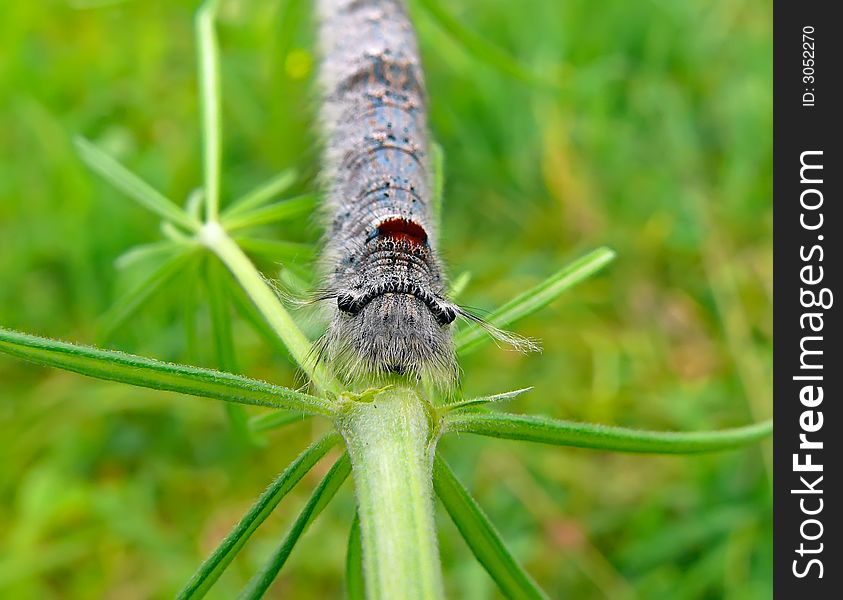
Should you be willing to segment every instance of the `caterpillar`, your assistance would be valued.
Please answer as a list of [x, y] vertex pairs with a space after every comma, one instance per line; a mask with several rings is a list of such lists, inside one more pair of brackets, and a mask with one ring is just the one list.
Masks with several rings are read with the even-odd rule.
[[[324, 281], [316, 299], [330, 301], [331, 319], [327, 331], [317, 345], [318, 359], [330, 361], [336, 373], [349, 382], [379, 380], [394, 374], [424, 380], [445, 387], [453, 386], [459, 375], [451, 329], [456, 317], [482, 321], [447, 298], [444, 269], [437, 252], [437, 234], [433, 217], [426, 93], [416, 37], [402, 1], [398, 0], [318, 0], [318, 41], [321, 53], [319, 81], [323, 96], [319, 115], [324, 139], [323, 174], [326, 190], [323, 209], [327, 219], [322, 266]], [[514, 337], [489, 327], [494, 336], [512, 342]]]

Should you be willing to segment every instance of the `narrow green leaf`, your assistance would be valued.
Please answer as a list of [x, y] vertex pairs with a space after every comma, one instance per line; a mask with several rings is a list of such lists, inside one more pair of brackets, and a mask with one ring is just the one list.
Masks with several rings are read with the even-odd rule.
[[239, 371], [235, 353], [231, 323], [231, 317], [228, 309], [227, 292], [224, 278], [226, 274], [221, 264], [214, 259], [206, 263], [206, 279], [213, 335], [217, 366], [222, 370], [235, 373]]
[[496, 529], [444, 460], [438, 454], [434, 461], [433, 480], [436, 493], [471, 550], [480, 563], [494, 580], [503, 594], [510, 599], [543, 599], [547, 597], [530, 576], [518, 563], [508, 550]]
[[501, 402], [510, 400], [532, 389], [532, 386], [494, 395], [476, 398], [461, 400], [448, 404], [442, 406], [442, 410], [445, 412], [467, 411], [484, 406], [488, 404]]
[[278, 174], [243, 196], [239, 198], [229, 205], [223, 212], [222, 217], [224, 221], [228, 218], [248, 212], [261, 207], [275, 199], [290, 188], [297, 178], [297, 173], [292, 169], [288, 169]]
[[266, 259], [283, 262], [296, 260], [301, 261], [306, 261], [312, 259], [315, 254], [315, 249], [311, 244], [307, 244], [278, 240], [259, 239], [244, 237], [238, 237], [234, 240], [243, 250], [249, 254], [256, 255]]
[[150, 261], [155, 261], [170, 257], [178, 251], [185, 249], [185, 243], [181, 241], [171, 240], [167, 239], [145, 244], [134, 246], [119, 256], [115, 260], [114, 264], [116, 268], [122, 270], [143, 262]]
[[496, 69], [502, 73], [529, 85], [554, 92], [559, 91], [560, 87], [559, 83], [539, 74], [533, 72], [504, 50], [490, 42], [484, 37], [469, 29], [463, 25], [462, 21], [452, 16], [438, 0], [418, 0], [437, 24], [466, 50], [468, 54]]
[[435, 227], [435, 231], [441, 231], [443, 197], [445, 177], [444, 166], [445, 157], [443, 147], [433, 140], [430, 145], [433, 179], [432, 211]]
[[[241, 373], [236, 358], [227, 293], [228, 289], [225, 284], [227, 273], [222, 264], [215, 260], [209, 260], [206, 264], [206, 279], [216, 362], [216, 366], [221, 370], [233, 373]], [[241, 442], [262, 445], [263, 441], [253, 433], [249, 426], [247, 415], [243, 407], [235, 404], [227, 403], [225, 409], [232, 429]]]
[[195, 252], [182, 246], [181, 252], [178, 252], [162, 262], [158, 267], [119, 298], [107, 312], [101, 317], [100, 326], [100, 339], [107, 340], [151, 298], [167, 283], [183, 270], [186, 265], [195, 257]]
[[183, 231], [168, 221], [161, 221], [159, 228], [162, 235], [168, 240], [178, 242], [185, 245], [195, 243], [196, 238], [183, 232]]
[[232, 215], [226, 215], [223, 219], [222, 223], [225, 229], [230, 233], [237, 230], [288, 220], [313, 213], [317, 205], [318, 199], [317, 194], [305, 194], [296, 197], [284, 200], [248, 211]]
[[110, 183], [133, 199], [141, 205], [169, 221], [192, 231], [197, 231], [201, 224], [189, 216], [178, 206], [115, 160], [84, 138], [76, 136], [74, 143], [83, 161], [93, 170], [99, 174]]
[[179, 600], [195, 599], [202, 598], [225, 570], [254, 532], [272, 512], [280, 501], [341, 438], [337, 433], [330, 433], [313, 444], [297, 457], [292, 464], [273, 481], [211, 555], [202, 564], [186, 586], [178, 595]]
[[454, 301], [458, 299], [466, 289], [471, 280], [472, 275], [470, 271], [463, 271], [451, 282], [448, 293], [448, 298]]
[[348, 543], [346, 562], [346, 587], [347, 595], [349, 600], [365, 600], [365, 589], [362, 559], [362, 547], [359, 517], [355, 512], [355, 516], [351, 526]]
[[279, 411], [273, 411], [273, 412], [251, 418], [249, 421], [249, 426], [252, 431], [258, 432], [262, 432], [280, 428], [287, 425], [301, 422], [309, 418], [309, 415]]
[[204, 204], [204, 200], [205, 196], [203, 188], [199, 187], [191, 191], [186, 200], [185, 205], [185, 210], [190, 216], [198, 221], [202, 219], [202, 208]]
[[[548, 305], [564, 292], [599, 271], [615, 258], [615, 252], [608, 248], [601, 247], [580, 258], [532, 288], [523, 293], [490, 314], [485, 320], [496, 327], [505, 328], [516, 321], [534, 313]], [[461, 355], [473, 350], [482, 343], [490, 339], [489, 335], [476, 325], [471, 325], [459, 331], [455, 337], [455, 346]]]
[[176, 392], [231, 402], [286, 409], [310, 414], [331, 415], [332, 410], [328, 401], [268, 383], [224, 372], [190, 366], [169, 363], [116, 351], [77, 345], [0, 328], [0, 351], [35, 363], [55, 367], [93, 377], [154, 389]]
[[[198, 315], [199, 299], [200, 290], [198, 285], [186, 287], [181, 295], [181, 308], [183, 315], [184, 338], [186, 343], [185, 356], [185, 361], [195, 363], [200, 361], [200, 341], [196, 325]], [[200, 277], [199, 273], [200, 261], [196, 260], [186, 267], [184, 276], [187, 281], [199, 281]]]
[[565, 421], [538, 416], [518, 415], [502, 413], [448, 413], [446, 417], [445, 431], [471, 433], [499, 438], [521, 440], [547, 444], [621, 452], [668, 454], [685, 454], [707, 452], [737, 448], [760, 440], [772, 434], [772, 420], [732, 429], [697, 432], [660, 432]]
[[214, 0], [206, 0], [196, 14], [196, 28], [197, 50], [203, 149], [204, 196], [207, 222], [217, 221], [220, 189], [222, 121], [221, 114], [221, 92], [219, 46], [215, 26], [216, 14], [218, 2]]
[[275, 579], [301, 536], [309, 525], [321, 512], [334, 496], [351, 471], [351, 466], [348, 454], [344, 453], [332, 467], [322, 480], [305, 506], [281, 544], [266, 563], [260, 572], [253, 577], [238, 597], [241, 600], [248, 600], [261, 598]]

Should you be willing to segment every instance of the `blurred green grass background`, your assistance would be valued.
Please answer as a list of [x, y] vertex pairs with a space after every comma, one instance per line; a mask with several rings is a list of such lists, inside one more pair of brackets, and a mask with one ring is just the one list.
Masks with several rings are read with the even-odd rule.
[[[550, 89], [514, 79], [447, 33], [420, 1], [411, 3], [425, 64], [434, 134], [446, 152], [445, 209], [441, 245], [452, 274], [472, 272], [463, 303], [490, 310], [592, 247], [607, 244], [619, 252], [617, 263], [516, 328], [543, 341], [543, 355], [522, 356], [487, 346], [463, 361], [466, 395], [534, 385], [510, 410], [645, 428], [691, 430], [737, 425], [768, 417], [771, 411], [771, 10], [767, 1], [526, 0], [514, 3], [461, 0], [442, 4], [459, 22], [559, 88]], [[113, 261], [130, 246], [159, 239], [156, 220], [88, 172], [72, 150], [72, 135], [86, 134], [174, 199], [184, 199], [201, 180], [192, 15], [197, 3], [167, 1], [47, 0], [6, 3], [0, 33], [0, 324], [32, 332], [87, 343], [97, 342], [97, 321], [143, 269], [117, 270]], [[11, 598], [160, 598], [172, 596], [261, 491], [323, 425], [312, 421], [273, 432], [264, 448], [246, 447], [232, 435], [222, 408], [210, 402], [98, 382], [1, 358], [0, 368], [0, 596]], [[772, 546], [768, 446], [702, 457], [637, 457], [463, 437], [443, 441], [443, 451], [526, 565], [554, 598], [769, 598]], [[319, 168], [311, 4], [297, 0], [225, 0], [221, 15], [225, 131], [224, 192], [230, 199], [291, 165], [302, 174], [298, 190], [313, 189]], [[341, 596], [345, 544], [354, 505], [348, 484], [295, 551], [270, 597], [315, 598]], [[175, 279], [114, 337], [109, 346], [168, 360], [213, 364], [207, 345], [185, 343], [185, 279]], [[317, 469], [276, 511], [221, 580], [211, 597], [231, 598], [282, 536], [321, 474]], [[459, 598], [495, 598], [494, 586], [443, 516], [441, 546], [449, 592]], [[286, 358], [237, 320], [235, 329], [243, 372], [286, 385], [298, 382]], [[313, 220], [269, 230], [282, 240], [317, 241], [319, 226]], [[207, 306], [200, 304], [196, 326], [200, 340], [208, 331]]]

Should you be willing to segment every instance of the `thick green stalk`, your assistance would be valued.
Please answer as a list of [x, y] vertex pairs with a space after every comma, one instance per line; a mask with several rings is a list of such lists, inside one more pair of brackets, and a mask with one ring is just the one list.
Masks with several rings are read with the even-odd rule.
[[204, 225], [199, 236], [201, 241], [226, 265], [271, 327], [285, 345], [296, 362], [320, 388], [334, 392], [338, 391], [337, 385], [321, 364], [317, 365], [309, 357], [311, 344], [295, 323], [290, 315], [258, 270], [233, 240], [218, 223], [211, 222]]
[[414, 391], [407, 389], [389, 389], [379, 393], [368, 401], [346, 400], [341, 407], [336, 426], [345, 439], [351, 461], [361, 529], [366, 594], [368, 599], [437, 599], [443, 597], [443, 586], [433, 514], [432, 465], [434, 448], [438, 433], [431, 407]]

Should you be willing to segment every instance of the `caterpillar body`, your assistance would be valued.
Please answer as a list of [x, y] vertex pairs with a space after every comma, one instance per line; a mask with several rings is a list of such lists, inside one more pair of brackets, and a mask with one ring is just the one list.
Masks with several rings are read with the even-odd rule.
[[317, 346], [317, 357], [331, 362], [335, 372], [348, 382], [373, 382], [395, 374], [428, 381], [442, 388], [451, 388], [459, 376], [450, 326], [458, 316], [481, 323], [496, 338], [518, 345], [517, 337], [494, 329], [447, 299], [444, 271], [436, 250], [436, 230], [433, 215], [426, 94], [415, 34], [402, 0], [318, 0], [319, 42], [322, 57], [319, 76], [323, 97], [320, 116], [324, 136], [323, 177], [327, 189], [324, 205], [327, 221], [323, 258], [324, 284], [316, 299], [330, 302], [331, 324]]
[[319, 39], [322, 57], [320, 79], [323, 96], [320, 115], [325, 139], [323, 160], [328, 222], [323, 260], [326, 289], [319, 299], [336, 300], [331, 323], [319, 346], [319, 355], [332, 363], [336, 372], [348, 380], [375, 380], [393, 373], [448, 384], [456, 380], [458, 374], [450, 328], [459, 309], [445, 298], [446, 281], [436, 250], [436, 233], [433, 221], [425, 91], [416, 38], [402, 2], [391, 0], [319, 0]]

